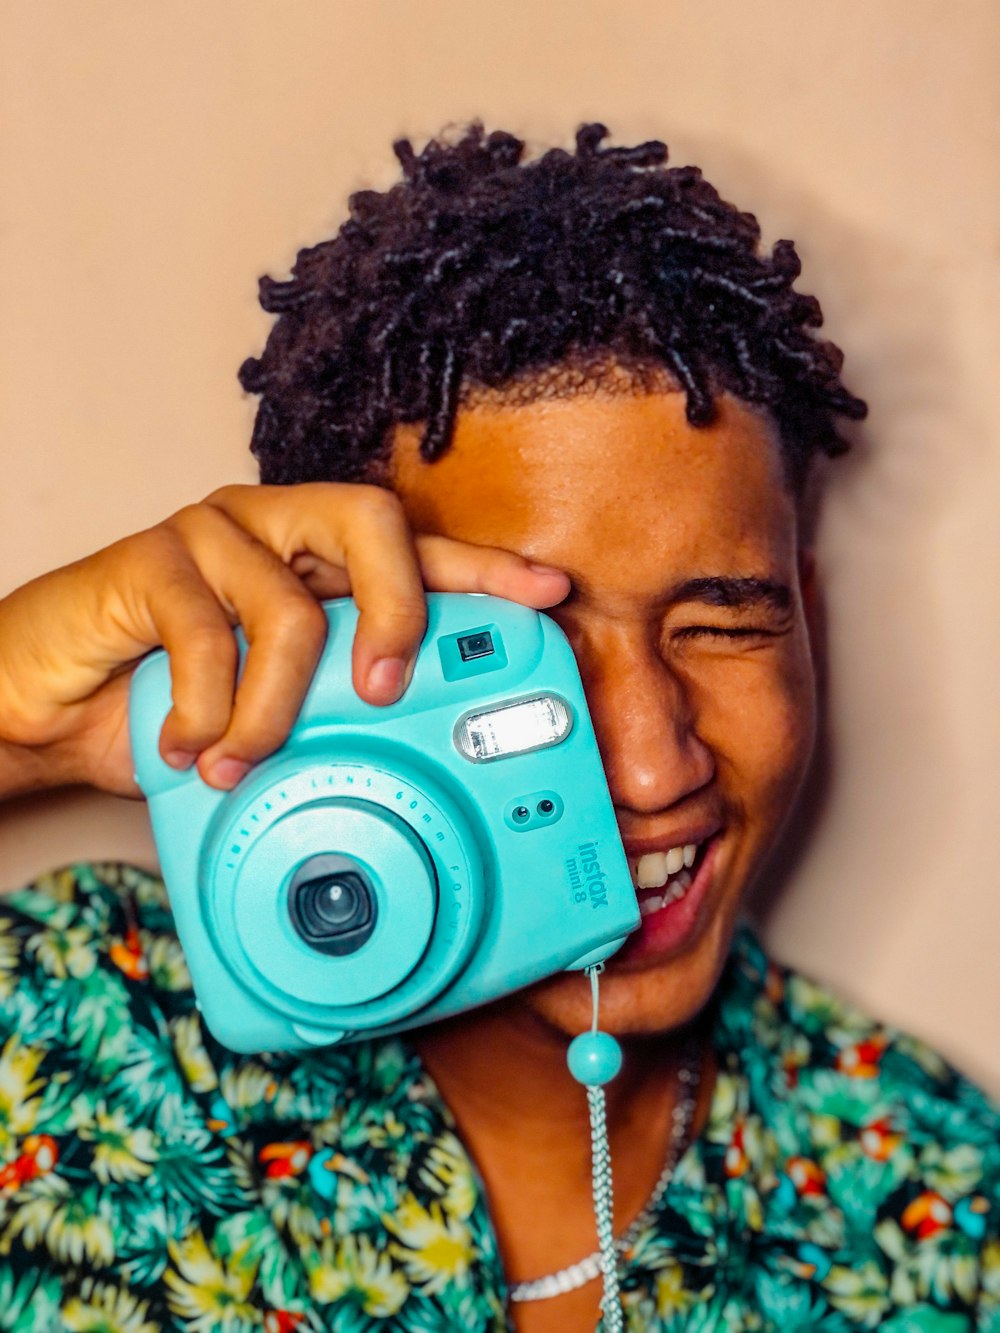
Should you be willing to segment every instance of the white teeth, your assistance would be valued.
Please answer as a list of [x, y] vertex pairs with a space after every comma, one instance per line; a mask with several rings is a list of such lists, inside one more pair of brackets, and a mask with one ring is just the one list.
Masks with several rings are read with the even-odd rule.
[[693, 882], [691, 870], [699, 849], [699, 844], [686, 844], [661, 852], [649, 853], [629, 863], [637, 890], [660, 890], [660, 892], [648, 892], [639, 898], [640, 914], [644, 917], [652, 914], [684, 897]]
[[633, 882], [638, 889], [662, 888], [672, 877], [677, 876], [693, 866], [698, 850], [698, 844], [687, 844], [674, 847], [665, 852], [648, 853], [630, 864], [633, 876]]
[[676, 901], [684, 895], [691, 884], [691, 877], [685, 873], [678, 876], [664, 893], [664, 900], [665, 904]]
[[667, 863], [667, 855], [660, 852], [643, 855], [637, 863], [637, 883], [639, 888], [658, 888], [664, 885], [668, 876]]
[[690, 873], [685, 869], [673, 879], [672, 883], [661, 893], [651, 893], [639, 899], [639, 908], [641, 916], [649, 915], [682, 898], [693, 883]]

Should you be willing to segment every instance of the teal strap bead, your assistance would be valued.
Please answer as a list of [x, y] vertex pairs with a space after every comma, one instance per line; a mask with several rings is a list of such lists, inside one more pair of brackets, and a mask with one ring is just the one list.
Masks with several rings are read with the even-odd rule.
[[575, 1080], [588, 1087], [603, 1086], [615, 1078], [622, 1066], [622, 1050], [616, 1039], [608, 1033], [598, 1031], [584, 1033], [576, 1037], [570, 1044], [567, 1055], [568, 1067]]

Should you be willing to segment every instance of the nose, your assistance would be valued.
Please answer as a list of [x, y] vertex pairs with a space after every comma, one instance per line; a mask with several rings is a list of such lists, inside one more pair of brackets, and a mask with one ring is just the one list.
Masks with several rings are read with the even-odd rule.
[[617, 809], [647, 815], [672, 809], [710, 784], [717, 768], [714, 753], [699, 734], [697, 710], [689, 685], [665, 663], [654, 645], [628, 638], [602, 635], [600, 644], [574, 645], [612, 799]]

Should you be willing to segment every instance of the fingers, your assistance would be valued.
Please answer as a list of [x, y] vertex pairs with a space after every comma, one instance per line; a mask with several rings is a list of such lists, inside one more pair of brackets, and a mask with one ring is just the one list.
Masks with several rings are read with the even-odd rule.
[[[554, 605], [568, 593], [568, 576], [506, 551], [475, 546], [438, 536], [413, 537], [401, 503], [393, 493], [371, 486], [319, 483], [292, 487], [227, 487], [161, 525], [179, 539], [186, 557], [172, 569], [172, 586], [156, 590], [154, 631], [171, 656], [175, 703], [161, 735], [161, 754], [178, 768], [197, 761], [200, 774], [212, 785], [227, 789], [288, 737], [323, 647], [327, 621], [315, 598], [352, 594], [360, 611], [352, 655], [352, 681], [360, 698], [377, 705], [397, 700], [408, 685], [426, 624], [425, 589], [491, 593], [538, 608]], [[250, 646], [241, 678], [236, 681], [237, 659], [231, 625], [242, 624]]]
[[422, 580], [410, 528], [396, 495], [379, 487], [331, 483], [315, 483], [292, 487], [229, 487], [211, 496], [207, 503], [221, 509], [287, 563], [291, 570], [318, 596], [353, 595], [360, 613], [352, 660], [352, 680], [359, 695], [369, 703], [386, 704], [397, 700], [408, 680], [427, 621]]
[[220, 739], [201, 753], [198, 762], [200, 774], [213, 785], [229, 787], [237, 783], [251, 766], [281, 746], [291, 730], [321, 654], [328, 626], [320, 604], [307, 595], [287, 600], [279, 617], [269, 616], [257, 623], [252, 617], [244, 623], [249, 645], [244, 671], [236, 693], [229, 724]]
[[[217, 509], [198, 505], [170, 519], [169, 526], [182, 537], [186, 560], [173, 569], [172, 586], [151, 599], [150, 609], [157, 634], [170, 656], [174, 705], [161, 731], [160, 752], [175, 768], [189, 767], [197, 755], [200, 774], [214, 786], [231, 787], [253, 765], [285, 741], [307, 690], [325, 641], [326, 619], [321, 607], [294, 574], [269, 550]], [[241, 679], [236, 683], [238, 656], [231, 625], [241, 624], [249, 645]]]
[[[369, 485], [318, 483], [285, 487], [230, 486], [149, 529], [36, 581], [3, 600], [7, 643], [21, 646], [2, 661], [5, 735], [25, 747], [62, 746], [68, 772], [99, 776], [108, 790], [132, 790], [125, 734], [125, 694], [119, 683], [150, 648], [163, 644], [171, 660], [173, 701], [160, 738], [161, 755], [179, 769], [196, 763], [209, 784], [225, 789], [287, 739], [322, 651], [328, 622], [317, 599], [352, 594], [360, 610], [351, 664], [357, 694], [372, 704], [390, 704], [405, 690], [426, 625], [425, 590], [489, 592], [539, 609], [555, 604], [568, 593], [568, 578], [510, 552], [470, 545], [439, 536], [413, 536], [402, 505], [393, 493]], [[233, 628], [242, 625], [249, 645], [241, 677]]]
[[508, 599], [536, 609], [544, 609], [562, 602], [570, 590], [570, 579], [566, 573], [553, 567], [532, 563], [522, 556], [500, 548], [475, 546], [438, 535], [425, 535], [415, 538], [425, 587], [433, 591], [481, 592]]
[[150, 611], [156, 634], [170, 657], [173, 706], [160, 733], [160, 752], [166, 761], [179, 768], [190, 767], [197, 755], [224, 734], [232, 712], [237, 662], [237, 649], [231, 625], [220, 604], [193, 565], [177, 570], [161, 596], [151, 599]]
[[426, 625], [425, 589], [490, 593], [537, 608], [554, 605], [567, 595], [570, 580], [562, 572], [536, 566], [515, 553], [473, 545], [438, 536], [413, 536], [399, 497], [381, 487], [338, 483], [311, 483], [291, 487], [229, 486], [209, 497], [206, 503], [221, 510], [270, 550], [318, 597], [353, 595], [360, 613], [352, 657], [352, 681], [359, 696], [372, 704], [388, 704], [399, 698], [409, 681]]
[[426, 606], [422, 579], [412, 535], [402, 507], [393, 493], [373, 488], [357, 511], [345, 535], [344, 556], [359, 616], [352, 653], [352, 681], [359, 696], [371, 703], [391, 703], [400, 697], [409, 681], [416, 655], [426, 628]]

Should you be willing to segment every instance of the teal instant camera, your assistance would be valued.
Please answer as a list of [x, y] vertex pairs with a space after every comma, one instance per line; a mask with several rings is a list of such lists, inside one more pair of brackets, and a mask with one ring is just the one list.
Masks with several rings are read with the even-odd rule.
[[479, 595], [433, 594], [428, 597], [429, 624], [410, 687], [401, 701], [385, 708], [358, 699], [350, 681], [350, 655], [358, 611], [350, 598], [327, 603], [329, 640], [288, 742], [228, 793], [209, 788], [194, 771], [178, 773], [159, 758], [158, 736], [172, 701], [167, 654], [153, 653], [135, 672], [130, 701], [130, 726], [137, 781], [146, 795], [171, 903], [205, 1022], [221, 1043], [238, 1052], [306, 1048], [414, 1027], [482, 1004], [562, 970], [582, 968], [611, 956], [640, 922], [637, 904], [572, 649], [552, 619], [510, 602]]

